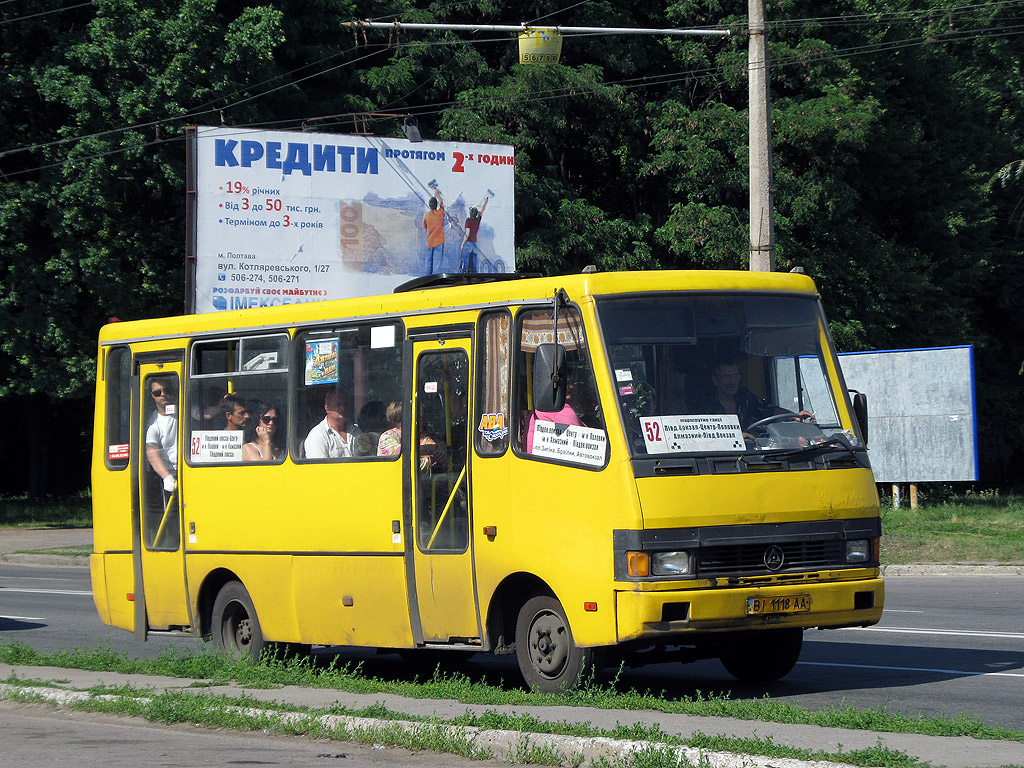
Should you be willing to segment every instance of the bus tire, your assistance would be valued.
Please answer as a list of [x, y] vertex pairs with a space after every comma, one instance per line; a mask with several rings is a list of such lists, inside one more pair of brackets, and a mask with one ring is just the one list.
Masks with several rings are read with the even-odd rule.
[[211, 620], [212, 636], [216, 647], [231, 659], [239, 660], [247, 657], [253, 662], [258, 661], [266, 644], [253, 603], [245, 587], [239, 581], [232, 581], [224, 585], [214, 601]]
[[564, 610], [558, 600], [546, 594], [532, 596], [520, 609], [516, 624], [516, 654], [521, 672], [528, 687], [533, 691], [554, 692], [574, 690], [587, 682], [596, 682], [601, 669], [599, 648], [581, 648], [575, 644]]
[[799, 657], [802, 647], [803, 630], [799, 628], [781, 629], [745, 632], [736, 636], [726, 652], [721, 655], [720, 660], [727, 671], [735, 678], [743, 682], [759, 683], [772, 682], [785, 676], [793, 669]]

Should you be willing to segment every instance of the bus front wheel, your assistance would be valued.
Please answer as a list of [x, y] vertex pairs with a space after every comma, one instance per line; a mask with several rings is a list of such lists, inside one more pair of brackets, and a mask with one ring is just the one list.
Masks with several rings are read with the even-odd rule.
[[576, 689], [587, 676], [592, 674], [595, 682], [600, 671], [600, 649], [579, 647], [575, 644], [564, 610], [558, 600], [548, 595], [536, 595], [528, 600], [519, 611], [516, 627], [516, 655], [524, 679], [530, 689], [545, 692], [555, 692]]
[[799, 657], [802, 647], [803, 630], [799, 628], [780, 629], [745, 632], [735, 637], [728, 650], [721, 655], [720, 660], [727, 671], [738, 680], [745, 682], [772, 682], [785, 676], [793, 669]]
[[254, 662], [258, 660], [265, 646], [265, 642], [257, 614], [247, 590], [240, 582], [234, 581], [224, 585], [214, 601], [211, 626], [213, 639], [217, 648], [233, 659], [241, 659], [247, 656]]

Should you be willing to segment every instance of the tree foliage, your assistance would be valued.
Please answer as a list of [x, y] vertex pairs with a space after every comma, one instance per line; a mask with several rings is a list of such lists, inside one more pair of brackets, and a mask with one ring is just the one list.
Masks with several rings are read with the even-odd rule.
[[[489, 0], [427, 5], [411, 1], [287, 0], [99, 0], [41, 15], [20, 2], [0, 5], [0, 241], [0, 398], [85, 399], [92, 391], [96, 330], [109, 319], [174, 314], [183, 304], [184, 208], [184, 127], [198, 123], [295, 128], [314, 116], [322, 130], [351, 131], [350, 112], [415, 113], [424, 132], [440, 139], [508, 143], [516, 146], [517, 264], [523, 270], [557, 273], [582, 269], [747, 268], [747, 102], [745, 21], [735, 3], [707, 0], [563, 5], [537, 0], [517, 9], [518, 19], [579, 26], [655, 27], [725, 25], [737, 33], [726, 39], [594, 35], [566, 38], [559, 66], [521, 66], [510, 36], [485, 33], [353, 31], [343, 23], [356, 18], [510, 24], [506, 7]], [[774, 0], [768, 4], [779, 269], [801, 267], [815, 278], [827, 305], [836, 342], [844, 350], [975, 344], [981, 429], [1005, 436], [982, 456], [985, 480], [1002, 483], [1024, 450], [1022, 423], [1023, 326], [1016, 308], [1021, 294], [1024, 41], [1015, 31], [1015, 2], [941, 6], [932, 0]], [[397, 130], [392, 121], [371, 124], [379, 133]]]

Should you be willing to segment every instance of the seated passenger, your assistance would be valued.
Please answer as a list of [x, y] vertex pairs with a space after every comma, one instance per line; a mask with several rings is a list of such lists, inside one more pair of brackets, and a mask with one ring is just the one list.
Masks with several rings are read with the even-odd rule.
[[224, 395], [221, 401], [220, 410], [226, 421], [225, 430], [230, 431], [243, 430], [249, 424], [250, 416], [246, 402], [241, 396], [236, 393], [229, 393]]
[[[400, 455], [402, 447], [402, 405], [398, 402], [391, 402], [386, 411], [388, 421], [393, 427], [382, 433], [379, 440], [377, 454], [383, 456], [395, 456]], [[436, 441], [421, 429], [419, 442], [420, 448], [420, 471], [426, 471], [446, 457], [447, 451], [443, 441]]]
[[525, 436], [526, 452], [532, 454], [535, 428], [537, 420], [572, 426], [584, 426], [571, 402], [576, 378], [570, 374], [566, 382], [565, 404], [559, 412], [547, 412], [536, 410], [530, 413]]
[[280, 445], [279, 438], [284, 432], [278, 408], [270, 403], [261, 403], [253, 408], [253, 417], [250, 424], [246, 429], [246, 437], [251, 438], [242, 446], [242, 456], [244, 461], [252, 462], [267, 461], [275, 461], [284, 457], [284, 448]]
[[348, 419], [349, 405], [348, 393], [340, 389], [331, 389], [326, 393], [324, 408], [326, 414], [324, 419], [310, 430], [304, 442], [304, 451], [306, 459], [322, 459], [351, 457], [355, 455], [355, 441], [361, 430]]

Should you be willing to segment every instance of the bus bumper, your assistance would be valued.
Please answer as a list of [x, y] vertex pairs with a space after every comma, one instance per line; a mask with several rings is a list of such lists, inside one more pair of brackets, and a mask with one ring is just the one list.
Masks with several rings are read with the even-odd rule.
[[618, 641], [666, 638], [672, 635], [788, 627], [831, 628], [872, 625], [880, 621], [884, 600], [884, 583], [880, 577], [821, 583], [791, 583], [768, 586], [737, 586], [649, 591], [619, 591], [615, 594]]

